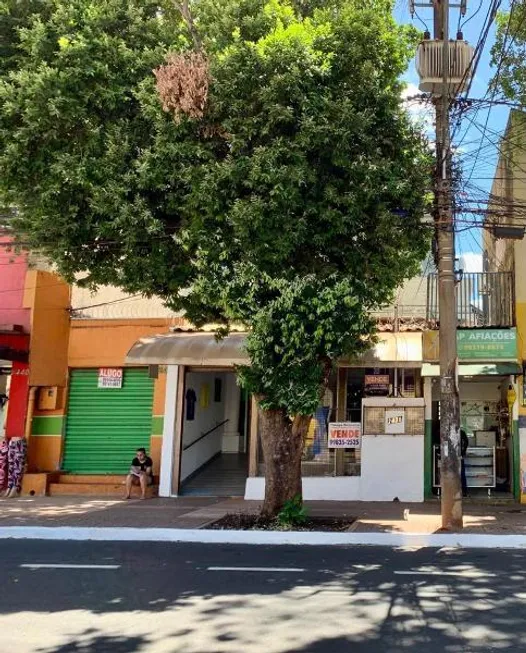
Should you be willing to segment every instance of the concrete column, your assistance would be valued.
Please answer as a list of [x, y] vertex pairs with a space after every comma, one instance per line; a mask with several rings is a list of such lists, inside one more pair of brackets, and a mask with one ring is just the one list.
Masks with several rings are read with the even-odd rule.
[[163, 436], [161, 453], [160, 470], [159, 496], [164, 497], [170, 497], [172, 493], [172, 483], [175, 441], [175, 436], [177, 421], [176, 399], [179, 375], [179, 366], [175, 365], [167, 365], [167, 372]]
[[224, 397], [225, 407], [224, 418], [229, 420], [225, 425], [222, 446], [222, 451], [226, 453], [239, 453], [242, 444], [239, 432], [239, 418], [241, 390], [237, 383], [236, 377], [234, 373], [226, 373], [224, 376]]

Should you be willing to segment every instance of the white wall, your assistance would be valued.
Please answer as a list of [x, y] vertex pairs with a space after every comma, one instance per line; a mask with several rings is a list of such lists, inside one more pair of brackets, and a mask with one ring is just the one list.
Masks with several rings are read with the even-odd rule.
[[[7, 416], [8, 402], [6, 402], [3, 408], [0, 406], [0, 440], [4, 438], [4, 427]], [[0, 374], [0, 394], [4, 394], [9, 395], [9, 389], [11, 377], [6, 375]]]
[[361, 471], [361, 499], [365, 501], [392, 501], [397, 497], [400, 501], [421, 502], [424, 498], [424, 436], [392, 435], [385, 435], [371, 436], [362, 436]]
[[[303, 478], [302, 483], [303, 496], [305, 500], [350, 501], [360, 500], [360, 477], [356, 476], [352, 477], [309, 477]], [[261, 477], [247, 478], [244, 500], [263, 500], [265, 488], [265, 479]]]
[[74, 312], [73, 319], [121, 319], [154, 318], [173, 318], [175, 326], [179, 326], [181, 322], [182, 312], [177, 313], [167, 308], [162, 300], [157, 297], [147, 298], [129, 294], [114, 286], [101, 286], [94, 292], [86, 288], [82, 288], [76, 285], [71, 286], [71, 305]]
[[167, 370], [165, 400], [165, 407], [163, 433], [160, 467], [159, 496], [164, 497], [170, 497], [172, 494], [172, 486], [174, 459], [175, 433], [176, 431], [176, 401], [178, 381], [180, 371], [178, 365], [168, 365]]
[[222, 451], [226, 453], [240, 453], [242, 443], [238, 427], [239, 423], [240, 406], [241, 390], [237, 382], [236, 375], [233, 373], [223, 375], [225, 379], [223, 390], [225, 405], [224, 419], [230, 420], [225, 425], [222, 446]]
[[[225, 374], [212, 372], [189, 372], [186, 377], [183, 429], [183, 446], [181, 468], [181, 482], [217, 454], [221, 452], [223, 435], [226, 425], [219, 428], [185, 451], [184, 447], [196, 440], [204, 433], [214, 427], [225, 419]], [[197, 401], [195, 407], [195, 419], [190, 421], [186, 420], [186, 393], [191, 387], [197, 395]], [[214, 402], [214, 378], [221, 378], [223, 385], [221, 402]], [[203, 384], [209, 385], [209, 405], [203, 409], [199, 403]]]
[[[422, 502], [424, 498], [424, 436], [381, 435], [362, 437], [361, 476], [345, 477], [307, 477], [302, 480], [304, 499], [309, 500], [346, 501], [392, 501], [396, 497], [403, 502]], [[260, 477], [246, 479], [245, 500], [260, 500], [264, 499], [265, 479]]]

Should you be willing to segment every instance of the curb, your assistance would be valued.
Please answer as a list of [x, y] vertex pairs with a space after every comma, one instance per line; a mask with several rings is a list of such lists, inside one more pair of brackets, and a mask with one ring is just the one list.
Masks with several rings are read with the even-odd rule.
[[345, 546], [427, 547], [526, 549], [526, 535], [458, 534], [394, 533], [367, 533], [285, 532], [159, 528], [141, 529], [137, 528], [67, 527], [0, 527], [0, 540], [12, 539], [87, 541], [152, 542], [261, 545]]

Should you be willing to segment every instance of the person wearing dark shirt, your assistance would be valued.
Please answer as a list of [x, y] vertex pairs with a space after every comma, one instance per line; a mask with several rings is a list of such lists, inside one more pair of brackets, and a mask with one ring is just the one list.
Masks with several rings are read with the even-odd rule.
[[153, 463], [151, 458], [146, 453], [146, 451], [143, 447], [136, 450], [136, 456], [132, 461], [130, 471], [126, 480], [126, 495], [125, 499], [130, 499], [133, 485], [141, 487], [141, 499], [146, 499], [146, 488], [153, 483]]
[[461, 474], [462, 492], [464, 497], [467, 496], [467, 484], [465, 464], [465, 459], [469, 443], [468, 438], [466, 433], [463, 429], [460, 431], [461, 439]]

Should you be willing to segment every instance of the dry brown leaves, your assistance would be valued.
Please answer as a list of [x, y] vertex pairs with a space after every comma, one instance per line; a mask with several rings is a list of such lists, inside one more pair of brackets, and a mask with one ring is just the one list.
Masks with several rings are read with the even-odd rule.
[[198, 119], [203, 117], [207, 101], [210, 77], [209, 76], [209, 62], [206, 56], [201, 52], [190, 52], [181, 54], [171, 54], [167, 56], [166, 63], [153, 71], [156, 78], [156, 86], [165, 111], [173, 114], [175, 120], [179, 122], [182, 114], [194, 119]]

